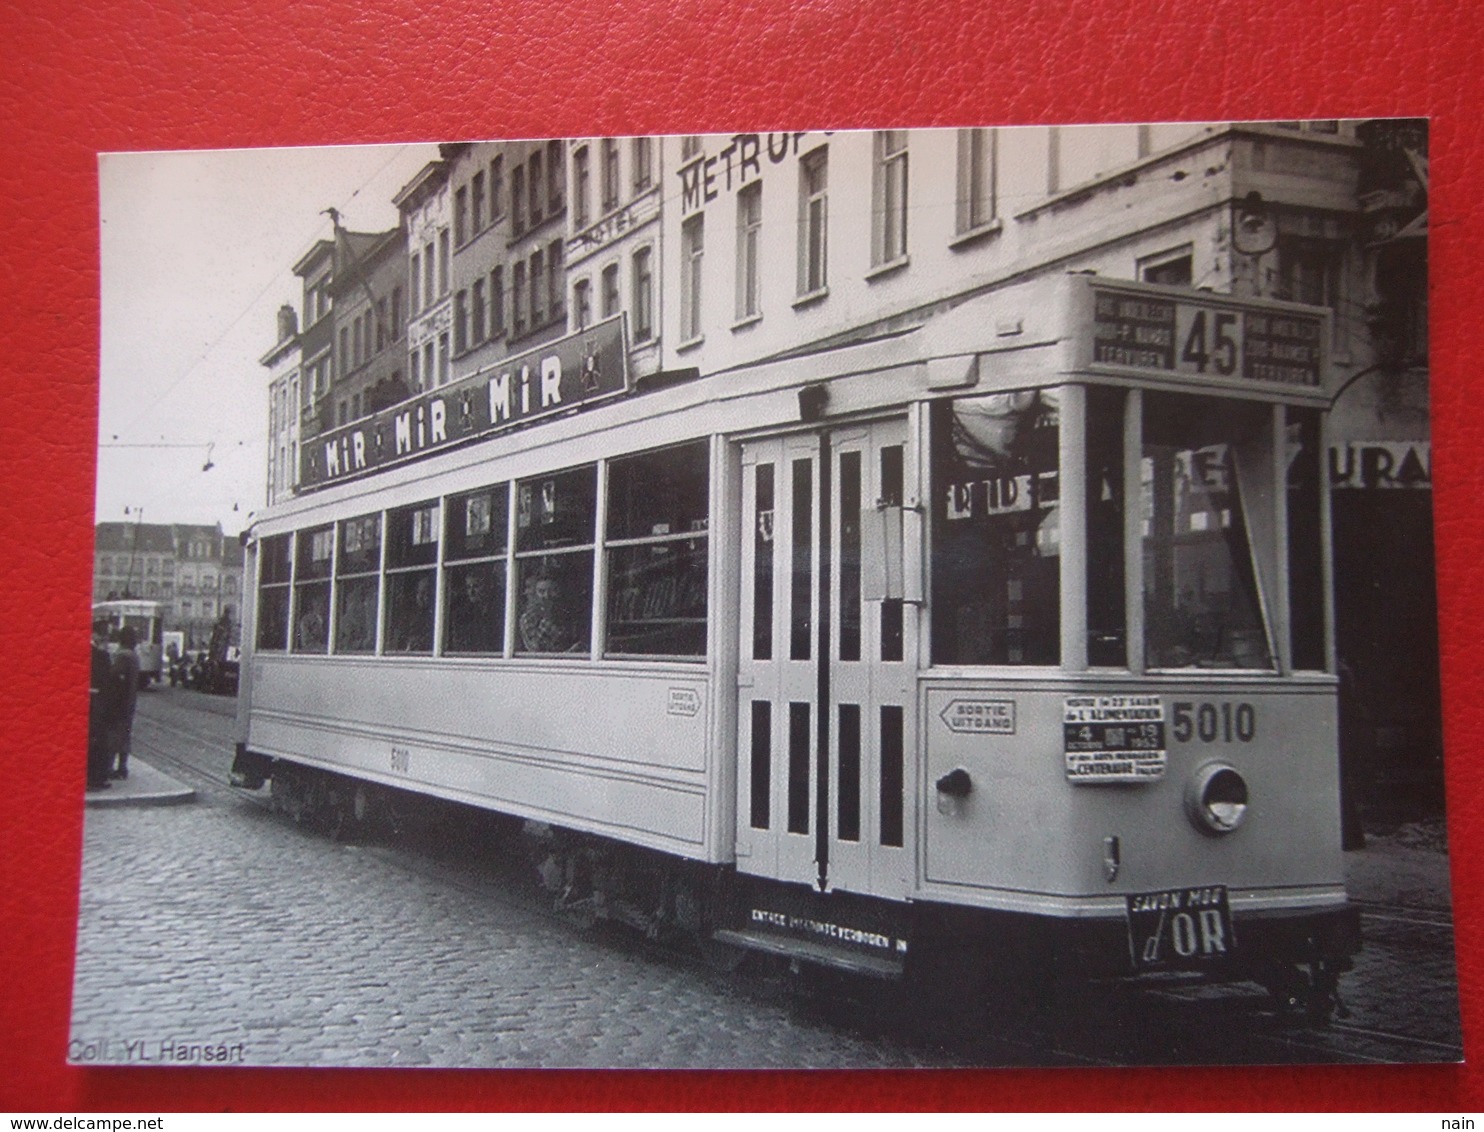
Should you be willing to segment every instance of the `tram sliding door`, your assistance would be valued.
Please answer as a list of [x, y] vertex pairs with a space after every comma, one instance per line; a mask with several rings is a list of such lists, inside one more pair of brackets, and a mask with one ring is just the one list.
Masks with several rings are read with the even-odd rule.
[[898, 595], [900, 570], [920, 548], [904, 554], [904, 543], [920, 537], [915, 528], [903, 534], [902, 503], [915, 494], [905, 421], [893, 420], [744, 443], [738, 734], [738, 867], [741, 872], [821, 887], [900, 898], [911, 887], [915, 726], [910, 665], [916, 658], [916, 619]]

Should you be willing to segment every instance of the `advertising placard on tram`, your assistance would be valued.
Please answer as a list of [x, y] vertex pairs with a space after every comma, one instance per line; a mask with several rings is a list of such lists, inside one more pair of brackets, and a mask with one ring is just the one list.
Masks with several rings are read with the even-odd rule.
[[1064, 702], [1064, 747], [1067, 778], [1074, 783], [1095, 784], [1146, 782], [1162, 778], [1166, 770], [1165, 717], [1163, 702], [1159, 695], [1084, 695], [1067, 697]]
[[416, 459], [547, 416], [585, 407], [627, 391], [629, 384], [622, 314], [511, 358], [490, 369], [399, 403], [370, 417], [327, 432], [302, 444], [300, 491], [311, 490], [409, 460]]
[[1113, 367], [1269, 383], [1318, 389], [1323, 383], [1327, 322], [1323, 312], [1251, 303], [1215, 294], [1176, 294], [1156, 289], [1098, 284], [1090, 285], [1091, 318], [1082, 347], [1082, 360], [1093, 367]]

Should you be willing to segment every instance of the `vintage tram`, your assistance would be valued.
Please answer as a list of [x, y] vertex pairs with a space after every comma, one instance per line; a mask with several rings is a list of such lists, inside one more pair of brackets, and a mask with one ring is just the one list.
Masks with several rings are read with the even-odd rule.
[[1321, 1016], [1360, 941], [1343, 882], [1325, 459], [1330, 315], [1315, 308], [1072, 274], [1005, 287], [876, 335], [717, 374], [670, 373], [632, 382], [618, 318], [305, 443], [301, 492], [253, 525], [235, 782], [272, 790], [294, 809], [334, 806], [355, 817], [401, 791], [428, 795], [521, 818], [558, 899], [647, 927], [889, 978], [944, 943], [985, 958], [1039, 956], [1079, 975], [1130, 976], [1173, 970], [1258, 983]]

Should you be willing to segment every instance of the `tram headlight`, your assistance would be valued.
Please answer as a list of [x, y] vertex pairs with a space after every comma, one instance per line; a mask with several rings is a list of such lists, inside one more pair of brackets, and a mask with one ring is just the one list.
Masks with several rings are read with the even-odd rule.
[[1191, 821], [1201, 832], [1213, 835], [1223, 835], [1233, 831], [1243, 824], [1248, 810], [1249, 793], [1245, 778], [1230, 765], [1218, 762], [1206, 764], [1197, 770], [1186, 790], [1186, 808]]

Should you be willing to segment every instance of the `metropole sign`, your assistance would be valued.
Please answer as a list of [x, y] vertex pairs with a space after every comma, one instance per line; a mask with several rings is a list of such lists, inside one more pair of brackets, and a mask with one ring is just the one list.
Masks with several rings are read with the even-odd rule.
[[544, 417], [581, 409], [629, 391], [623, 315], [618, 316], [505, 360], [495, 366], [304, 442], [300, 454], [300, 492], [313, 490], [485, 438]]

